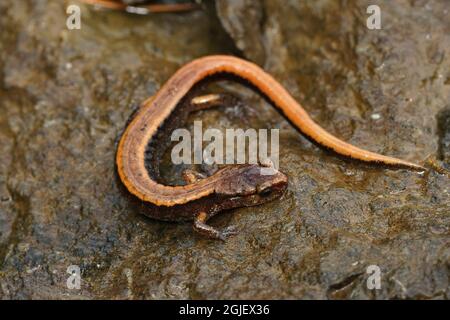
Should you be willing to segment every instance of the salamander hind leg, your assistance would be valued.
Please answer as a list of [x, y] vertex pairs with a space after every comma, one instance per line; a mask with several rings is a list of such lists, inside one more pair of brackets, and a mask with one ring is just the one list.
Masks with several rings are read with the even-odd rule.
[[188, 184], [191, 184], [203, 179], [207, 178], [207, 176], [203, 174], [196, 171], [190, 170], [191, 169], [187, 169], [183, 171], [182, 176], [183, 180]]
[[196, 232], [210, 238], [214, 239], [218, 239], [224, 241], [231, 235], [238, 234], [234, 226], [227, 227], [223, 230], [219, 230], [205, 223], [209, 217], [205, 212], [200, 212], [195, 218], [193, 227]]
[[210, 93], [212, 94], [207, 94], [194, 97], [190, 100], [190, 104], [192, 108], [192, 111], [196, 111], [208, 109], [216, 107], [233, 107], [241, 103], [240, 99], [233, 95], [228, 93]]

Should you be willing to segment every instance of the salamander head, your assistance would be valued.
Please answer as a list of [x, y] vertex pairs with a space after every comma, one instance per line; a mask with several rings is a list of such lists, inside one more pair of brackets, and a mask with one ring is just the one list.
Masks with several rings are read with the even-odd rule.
[[[227, 197], [234, 204], [229, 207], [253, 206], [268, 202], [280, 197], [286, 189], [288, 181], [287, 176], [281, 172], [274, 169], [252, 164], [253, 165], [245, 165], [231, 166], [223, 169], [223, 178], [220, 183], [215, 187], [215, 194]], [[271, 173], [269, 174], [261, 174], [263, 173]]]

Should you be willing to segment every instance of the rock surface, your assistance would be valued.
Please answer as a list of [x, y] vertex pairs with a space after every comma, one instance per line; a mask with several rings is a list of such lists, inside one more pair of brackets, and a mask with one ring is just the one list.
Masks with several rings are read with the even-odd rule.
[[[82, 5], [82, 30], [67, 30], [64, 4], [59, 1], [30, 0], [0, 2], [0, 69], [0, 297], [5, 299], [52, 298], [68, 299], [101, 298], [163, 299], [168, 298], [332, 298], [384, 299], [389, 298], [449, 298], [450, 242], [449, 154], [450, 48], [450, 4], [446, 1], [360, 1], [356, 2], [320, 1], [229, 1], [219, 0], [202, 11], [178, 15], [169, 14], [140, 17], [115, 12], [97, 11]], [[352, 143], [370, 150], [418, 162], [427, 162], [431, 170], [424, 174], [369, 166], [338, 158], [301, 137], [258, 93], [229, 82], [207, 88], [233, 91], [242, 98], [244, 107], [204, 111], [192, 116], [187, 127], [196, 119], [202, 119], [207, 126], [221, 128], [280, 128], [280, 169], [289, 176], [289, 189], [282, 198], [266, 205], [223, 213], [211, 222], [217, 226], [237, 225], [241, 233], [225, 242], [205, 240], [192, 232], [190, 225], [154, 221], [134, 213], [114, 170], [115, 143], [135, 105], [152, 95], [178, 67], [196, 57], [217, 53], [237, 54], [237, 50], [272, 73], [325, 129]], [[377, 3], [382, 9], [382, 30], [367, 30], [367, 5]], [[80, 290], [67, 288], [68, 266], [80, 266], [82, 282]], [[381, 268], [381, 289], [371, 291], [367, 286], [369, 265]], [[180, 171], [164, 165], [165, 175], [172, 177]]]

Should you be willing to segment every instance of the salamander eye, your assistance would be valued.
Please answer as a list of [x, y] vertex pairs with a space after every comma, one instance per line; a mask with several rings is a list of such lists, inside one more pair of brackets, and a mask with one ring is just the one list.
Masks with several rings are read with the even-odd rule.
[[265, 196], [269, 196], [272, 192], [273, 190], [270, 185], [264, 185], [264, 184], [260, 186], [257, 186], [257, 191], [258, 195], [265, 197]]
[[264, 197], [268, 196], [272, 193], [272, 189], [271, 188], [267, 188], [259, 192], [259, 195]]

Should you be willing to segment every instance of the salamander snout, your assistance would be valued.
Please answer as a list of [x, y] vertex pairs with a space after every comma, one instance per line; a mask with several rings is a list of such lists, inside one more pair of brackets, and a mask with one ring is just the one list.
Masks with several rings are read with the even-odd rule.
[[245, 177], [252, 190], [249, 195], [241, 195], [241, 204], [248, 206], [258, 205], [272, 201], [282, 196], [286, 189], [288, 184], [288, 179], [286, 175], [281, 172], [274, 169], [272, 170], [267, 170], [267, 167], [263, 167], [255, 165], [247, 171]]
[[262, 175], [259, 179], [258, 183], [256, 186], [256, 195], [263, 200], [267, 198], [271, 198], [272, 199], [281, 196], [287, 187], [288, 183], [288, 179], [286, 175], [279, 171], [275, 171], [270, 175]]
[[288, 184], [288, 179], [286, 175], [279, 171], [274, 169], [270, 170], [266, 167], [254, 164], [255, 165], [248, 165], [236, 166], [229, 169], [234, 172], [228, 179], [224, 180], [216, 190], [218, 194], [226, 195], [241, 198], [242, 202], [244, 197], [249, 203], [245, 205], [254, 205], [268, 202], [281, 196], [286, 189]]

